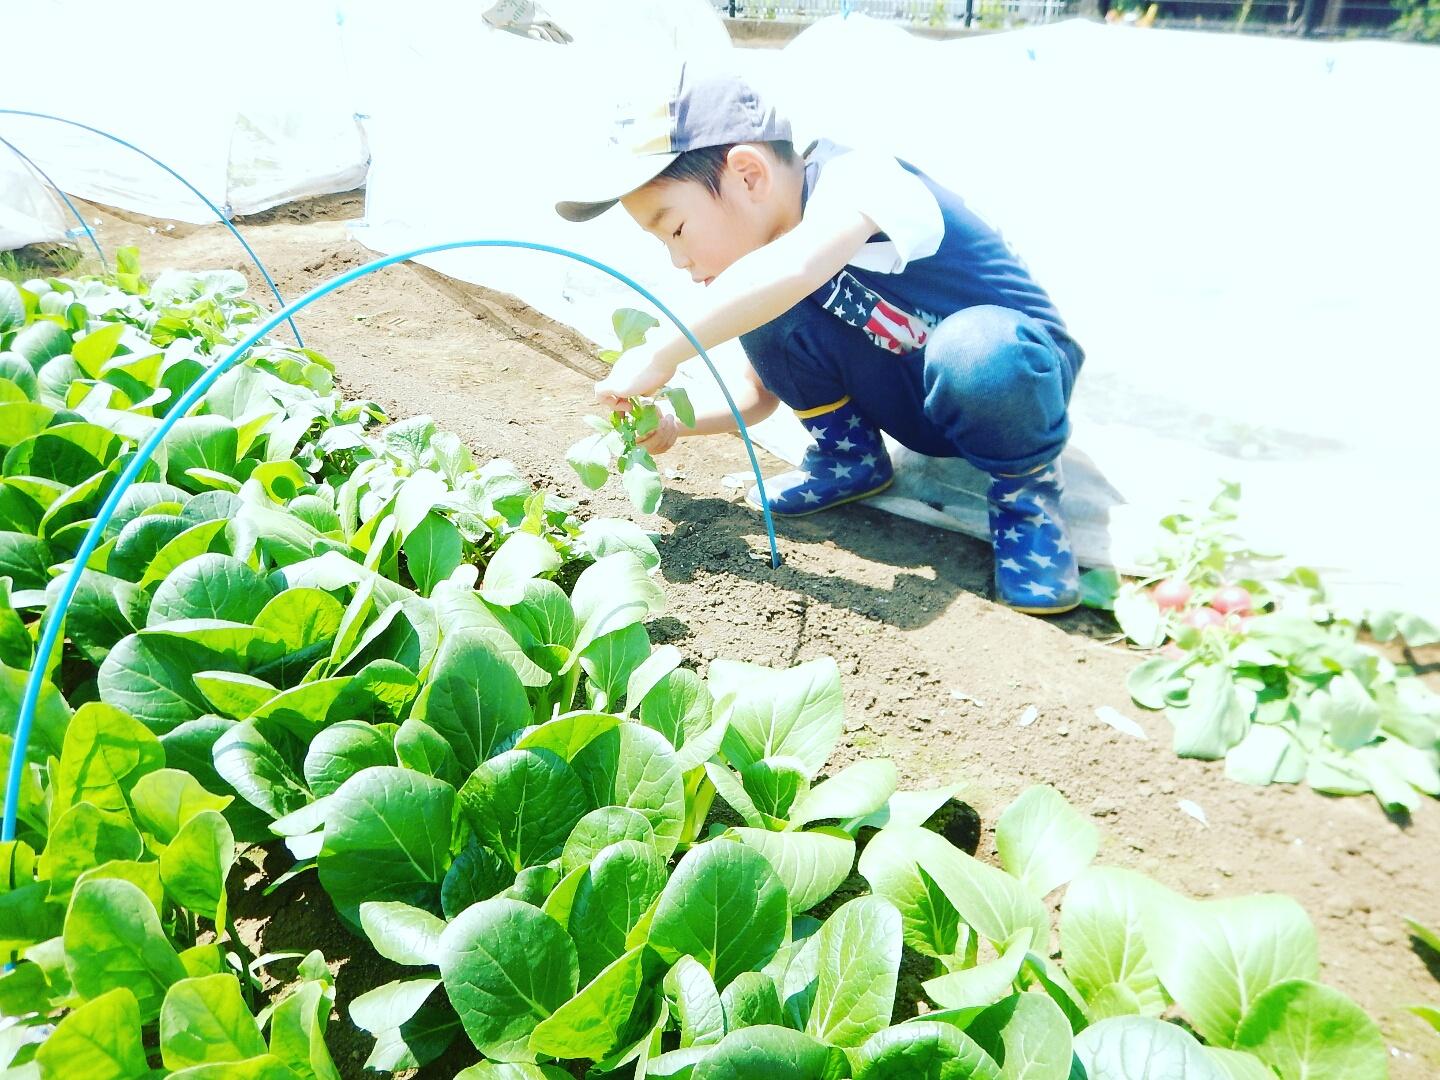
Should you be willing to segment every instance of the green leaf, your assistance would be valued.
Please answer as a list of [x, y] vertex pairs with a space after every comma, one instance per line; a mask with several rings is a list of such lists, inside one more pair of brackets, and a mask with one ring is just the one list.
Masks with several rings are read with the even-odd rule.
[[75, 712], [64, 732], [64, 741], [51, 798], [51, 821], [58, 821], [61, 814], [79, 802], [87, 802], [101, 810], [122, 812], [127, 806], [127, 795], [139, 779], [165, 765], [165, 753], [158, 739], [148, 729], [117, 709], [99, 702], [88, 702]]
[[25, 358], [37, 372], [51, 359], [69, 352], [72, 342], [71, 336], [58, 324], [47, 320], [38, 320], [15, 335], [8, 350]]
[[180, 724], [199, 717], [206, 712], [208, 703], [192, 681], [194, 673], [225, 667], [222, 655], [204, 645], [181, 637], [153, 637], [136, 633], [128, 636], [115, 645], [99, 668], [98, 682], [101, 699], [121, 709], [158, 734], [163, 734]]
[[1228, 779], [1261, 786], [1273, 783], [1297, 783], [1305, 779], [1307, 763], [1305, 750], [1298, 740], [1284, 726], [1255, 723], [1250, 725], [1245, 737], [1227, 752], [1225, 759], [1225, 774]]
[[691, 956], [682, 956], [664, 977], [664, 991], [673, 1013], [679, 1022], [681, 1047], [706, 1046], [719, 1042], [725, 1033], [725, 1016], [722, 1001], [708, 970]]
[[596, 708], [608, 708], [625, 694], [631, 676], [651, 654], [651, 643], [644, 626], [637, 622], [592, 641], [583, 652], [580, 662], [589, 679], [591, 692]]
[[576, 755], [572, 763], [593, 806], [622, 806], [639, 811], [647, 818], [655, 834], [657, 849], [667, 859], [677, 846], [685, 822], [685, 798], [684, 779], [670, 744], [658, 733], [636, 723], [624, 723], [597, 736]]
[[[713, 701], [704, 681], [693, 671], [681, 668], [663, 675], [639, 705], [639, 719], [642, 724], [659, 732], [688, 760], [694, 755], [685, 749], [690, 741], [720, 726], [712, 723]], [[711, 752], [687, 767], [692, 768], [711, 757], [719, 748], [718, 743]]]
[[82, 871], [76, 881], [76, 886], [92, 879], [115, 879], [128, 881], [141, 889], [158, 911], [163, 907], [164, 895], [159, 862], [153, 861], [123, 860], [111, 860]]
[[640, 946], [625, 953], [601, 971], [575, 996], [538, 1024], [531, 1035], [529, 1047], [537, 1053], [558, 1058], [599, 1058], [620, 1044], [642, 989], [645, 947]]
[[412, 1019], [442, 982], [439, 978], [417, 977], [387, 983], [358, 996], [350, 1003], [349, 1012], [352, 1022], [362, 1030], [375, 1034], [394, 1028], [398, 1028]]
[[[328, 971], [319, 952], [312, 952], [300, 965], [300, 974], [308, 979], [276, 1005], [270, 1019], [270, 1054], [292, 1069], [297, 1076], [319, 1080], [341, 1080], [324, 1041], [324, 1030], [335, 998]], [[307, 967], [312, 961], [322, 968], [321, 978], [316, 978], [313, 972], [307, 974]]]
[[753, 1080], [759, 1076], [769, 1080], [836, 1080], [850, 1072], [843, 1050], [826, 1046], [807, 1035], [782, 1027], [768, 1025], [741, 1029], [730, 1033], [693, 1069], [692, 1080]]
[[0, 280], [0, 334], [24, 327], [26, 319], [26, 309], [17, 284], [7, 280]]
[[995, 1060], [1003, 1062], [1000, 1072], [1001, 1080], [1066, 1080], [1070, 1077], [1073, 1057], [1071, 1027], [1064, 1012], [1051, 998], [1042, 993], [1018, 993], [987, 1009], [966, 1028], [966, 1032]]
[[589, 435], [571, 445], [566, 453], [566, 460], [585, 487], [591, 490], [597, 490], [603, 487], [608, 478], [612, 456], [609, 446], [611, 440], [609, 432]]
[[796, 797], [808, 789], [809, 785], [805, 763], [797, 759], [777, 757], [763, 759], [743, 767], [740, 774], [743, 787], [752, 804], [772, 828], [782, 828]]
[[[33, 721], [31, 744], [35, 751], [42, 751], [58, 757], [62, 752], [66, 729], [71, 717], [71, 710], [55, 685], [47, 680], [41, 686]], [[13, 734], [28, 676], [27, 672], [0, 665], [0, 733]]]
[[619, 806], [605, 806], [585, 814], [576, 824], [566, 839], [561, 855], [561, 869], [563, 874], [568, 874], [579, 867], [586, 866], [604, 849], [623, 840], [635, 840], [648, 847], [654, 843], [654, 832], [647, 818], [636, 810]]
[[408, 533], [401, 546], [406, 558], [406, 565], [418, 591], [423, 596], [429, 596], [435, 585], [449, 577], [462, 561], [464, 542], [458, 528], [439, 513], [432, 511], [424, 517], [416, 528]]
[[180, 619], [217, 619], [242, 623], [252, 623], [272, 598], [272, 590], [264, 579], [243, 562], [229, 555], [209, 553], [199, 555], [180, 565], [160, 584], [151, 603], [147, 620], [149, 626]]
[[470, 905], [494, 896], [513, 884], [516, 876], [514, 870], [498, 855], [478, 843], [472, 836], [448, 869], [441, 888], [442, 909], [447, 919], [452, 919]]
[[1339, 991], [1301, 978], [1275, 984], [1254, 1000], [1246, 1014], [1235, 1037], [1235, 1048], [1249, 1051], [1283, 1077], [1293, 1076], [1325, 1080], [1384, 1080], [1388, 1075], [1388, 1057], [1384, 1038], [1375, 1023], [1356, 1004]]
[[[440, 953], [440, 937], [445, 928], [445, 922], [431, 913], [404, 903], [390, 902], [365, 902], [359, 906], [359, 919], [364, 932], [380, 955], [399, 964], [419, 966], [438, 964]], [[384, 1027], [398, 1027], [408, 1017]]]
[[668, 400], [677, 418], [684, 426], [693, 428], [696, 422], [694, 408], [686, 391], [680, 387], [671, 387], [662, 391], [657, 397]]
[[516, 743], [516, 749], [544, 750], [555, 754], [567, 762], [571, 761], [597, 737], [618, 727], [623, 722], [619, 716], [609, 713], [589, 711], [579, 711], [556, 717], [529, 729]]
[[459, 792], [462, 809], [482, 843], [506, 856], [515, 870], [543, 863], [558, 855], [571, 830], [590, 807], [579, 776], [561, 757], [547, 750], [511, 750], [479, 764]]
[[67, 1077], [83, 1077], [87, 1080], [136, 1080], [150, 1075], [141, 1036], [141, 1016], [134, 994], [124, 987], [117, 987], [79, 1006], [66, 1015], [35, 1052], [42, 1080], [60, 1080]]
[[13, 590], [45, 589], [49, 581], [50, 549], [45, 542], [37, 537], [15, 532], [0, 532], [0, 575], [11, 579]]
[[49, 880], [50, 898], [62, 899], [69, 893], [82, 872], [109, 860], [129, 860], [137, 858], [143, 850], [143, 840], [128, 814], [103, 811], [83, 802], [72, 807], [57, 819], [39, 863], [40, 876]]
[[630, 934], [666, 886], [666, 866], [654, 848], [633, 840], [621, 840], [598, 853], [578, 882], [570, 912], [568, 928], [576, 944], [581, 982], [588, 982], [626, 951]]
[[624, 453], [616, 463], [621, 472], [621, 481], [634, 507], [642, 514], [652, 514], [658, 511], [664, 492], [658, 466], [649, 452], [643, 447], [637, 447]]
[[217, 773], [247, 801], [276, 820], [298, 809], [310, 801], [310, 796], [290, 762], [271, 739], [284, 740], [291, 737], [269, 726], [263, 728], [252, 719], [226, 728], [216, 739], [212, 746], [213, 762]]
[[880, 809], [895, 792], [897, 776], [894, 764], [885, 758], [857, 762], [818, 784], [800, 797], [791, 809], [789, 816], [791, 827], [797, 828], [811, 821], [863, 817]]
[[1079, 580], [1081, 601], [1086, 607], [1108, 610], [1112, 610], [1122, 582], [1119, 574], [1112, 569], [1093, 569], [1081, 574]]
[[494, 554], [486, 568], [481, 595], [488, 602], [501, 607], [508, 607], [523, 601], [526, 583], [540, 575], [557, 570], [561, 564], [561, 557], [546, 539], [528, 533], [517, 532], [511, 534]]
[[1206, 1046], [1204, 1050], [1205, 1054], [1219, 1070], [1222, 1080], [1274, 1080], [1275, 1074], [1251, 1054], [1239, 1051]]
[[148, 773], [136, 782], [131, 792], [131, 802], [137, 823], [165, 844], [170, 843], [189, 820], [203, 810], [221, 811], [232, 801], [232, 797], [215, 795], [205, 790], [195, 778], [182, 770], [163, 768]]
[[932, 877], [921, 868], [911, 855], [894, 844], [869, 844], [861, 857], [858, 868], [876, 894], [889, 899], [901, 913], [906, 945], [920, 953], [938, 959], [949, 958], [958, 948], [959, 914]]
[[450, 860], [449, 849], [456, 791], [447, 784], [407, 769], [382, 766], [366, 769], [347, 780], [330, 798], [330, 811], [317, 864], [321, 881], [342, 915], [355, 922], [360, 903], [367, 900], [393, 900], [423, 907], [434, 906]]
[[561, 926], [537, 908], [512, 900], [497, 898], [480, 902], [466, 909], [448, 925], [441, 939], [440, 967], [446, 990], [473, 1044], [488, 1057], [500, 1061], [531, 1061], [535, 1055], [527, 1047], [536, 1026], [573, 997], [578, 987], [578, 966], [574, 944]]
[[290, 587], [269, 600], [254, 621], [257, 626], [275, 633], [288, 652], [297, 652], [308, 647], [332, 641], [338, 632], [344, 612], [343, 606], [333, 597], [318, 588]]
[[1011, 995], [1013, 983], [1019, 976], [1032, 941], [1031, 929], [1025, 928], [1019, 931], [1014, 939], [997, 948], [999, 952], [997, 959], [965, 968], [928, 980], [923, 984], [926, 994], [942, 1008], [962, 1015], [951, 1020], [968, 1020], [990, 1006]]
[[464, 778], [449, 743], [429, 725], [413, 717], [409, 717], [402, 722], [394, 737], [394, 755], [398, 764], [435, 777], [457, 787], [462, 783]]
[[592, 641], [634, 623], [664, 613], [665, 601], [662, 588], [649, 577], [643, 562], [631, 552], [623, 551], [599, 558], [579, 575], [570, 596], [576, 618], [581, 628], [572, 651], [576, 659]]
[[164, 995], [171, 984], [185, 977], [184, 967], [168, 941], [152, 904], [139, 887], [119, 879], [98, 879], [85, 882], [76, 888], [64, 924], [65, 965], [77, 992], [87, 998], [95, 998], [121, 986], [136, 996], [142, 1020], [148, 1022], [158, 1016]]
[[221, 925], [226, 921], [226, 902], [225, 881], [235, 860], [234, 835], [225, 818], [215, 811], [205, 810], [191, 817], [160, 856], [160, 870], [166, 891], [176, 903]]
[[1199, 902], [1167, 897], [1164, 901], [1147, 904], [1142, 914], [1146, 947], [1162, 984], [1207, 1041], [1224, 1046], [1232, 1044], [1248, 1006], [1273, 985], [1292, 979], [1312, 979], [1318, 976], [1316, 933], [1303, 909], [1289, 897], [1268, 895]]
[[1200, 1043], [1178, 1026], [1147, 1017], [1120, 1017], [1101, 1021], [1086, 1028], [1074, 1039], [1074, 1054], [1085, 1071], [1082, 1075], [1091, 1080], [1224, 1080], [1225, 1076], [1206, 1054]]
[[1174, 727], [1174, 747], [1177, 755], [1208, 760], [1218, 759], [1242, 740], [1250, 724], [1250, 715], [1254, 707], [1253, 693], [1247, 699], [1235, 685], [1229, 668], [1221, 663], [1203, 668], [1191, 687], [1186, 707], [1167, 707], [1167, 715]]
[[430, 681], [415, 702], [412, 714], [435, 729], [449, 742], [463, 771], [468, 774], [491, 755], [496, 744], [526, 726], [531, 720], [530, 705], [518, 675], [489, 641], [471, 632], [450, 631], [433, 664]]
[[1043, 898], [1060, 885], [1070, 880], [1090, 863], [1098, 849], [1098, 832], [1089, 820], [1075, 811], [1058, 791], [1046, 785], [1037, 785], [1029, 788], [1002, 813], [996, 825], [996, 845], [1001, 865], [1037, 898]]
[[[1066, 972], [1096, 1013], [1105, 1014], [1101, 1006], [1123, 1001], [1134, 1004], [1132, 1010], [1157, 1017], [1168, 1003], [1145, 945], [1142, 917], [1146, 908], [1179, 898], [1146, 876], [1116, 867], [1092, 867], [1075, 878], [1066, 890], [1060, 918], [1060, 944]], [[1128, 998], [1110, 989], [1119, 987], [1128, 993]]]
[[736, 1030], [740, 1028], [783, 1023], [783, 1014], [776, 984], [770, 976], [761, 972], [749, 971], [738, 974], [720, 995], [726, 1030]]
[[188, 474], [192, 470], [203, 470], [226, 477], [233, 476], [238, 458], [238, 434], [235, 424], [222, 417], [213, 415], [186, 416], [177, 421], [166, 437], [167, 461], [167, 481], [186, 490], [202, 490]]
[[603, 519], [591, 518], [580, 525], [580, 544], [597, 560], [613, 553], [627, 551], [639, 558], [645, 570], [652, 570], [659, 566], [660, 558], [650, 533], [631, 521], [620, 519]]
[[363, 721], [346, 720], [320, 730], [311, 741], [304, 761], [303, 770], [306, 782], [317, 798], [331, 794], [353, 775], [371, 766], [396, 764], [396, 750], [384, 732]]
[[689, 954], [706, 967], [719, 987], [725, 987], [738, 973], [763, 967], [786, 939], [790, 908], [782, 884], [763, 856], [742, 844], [721, 839], [698, 845], [684, 855], [663, 891], [650, 929], [650, 944], [669, 963]]
[[750, 828], [735, 828], [732, 834], [765, 857], [786, 889], [792, 911], [798, 913], [808, 910], [831, 895], [849, 875], [855, 859], [855, 843], [853, 838], [839, 829], [821, 828], [804, 832], [779, 832]]
[[1167, 702], [1167, 695], [1175, 688], [1184, 688], [1188, 693], [1188, 681], [1179, 673], [1188, 661], [1174, 659], [1164, 656], [1155, 656], [1143, 662], [1127, 676], [1126, 687], [1132, 698], [1141, 707], [1154, 710], [1163, 709]]
[[142, 559], [143, 551], [127, 549], [123, 562], [111, 556], [111, 572], [118, 572], [121, 566], [130, 568], [127, 576], [137, 577], [142, 589], [147, 589], [164, 580], [176, 570], [192, 559], [205, 554], [229, 554], [231, 547], [227, 520], [212, 520], [189, 526], [175, 534], [166, 529], [158, 538], [163, 542], [150, 559]]
[[215, 1063], [195, 1066], [169, 1074], [168, 1080], [303, 1080], [300, 1076], [290, 1069], [284, 1061], [271, 1053], [237, 1062]]
[[710, 691], [719, 699], [734, 695], [729, 729], [724, 740], [724, 750], [731, 763], [739, 769], [767, 757], [788, 756], [802, 761], [812, 778], [824, 765], [843, 728], [843, 708], [838, 667], [827, 657], [778, 672], [756, 665], [720, 660], [713, 661], [709, 670]]
[[862, 896], [845, 903], [826, 921], [818, 933], [820, 954], [819, 976], [815, 1000], [805, 1030], [828, 1045], [857, 1048], [888, 1025], [895, 995], [903, 943], [900, 914], [894, 905], [880, 896]]
[[[1024, 927], [1032, 929], [1032, 949], [1047, 951], [1050, 929], [1048, 916], [1042, 904], [1017, 881], [1002, 871], [973, 859], [936, 834], [923, 828], [892, 828], [881, 831], [880, 843], [903, 852], [931, 877], [962, 919], [992, 943], [1006, 942]], [[876, 847], [876, 838], [872, 838], [860, 860], [860, 871], [868, 878], [885, 876], [878, 870], [867, 869], [867, 863]]]
[[232, 973], [178, 980], [167, 992], [160, 1014], [160, 1041], [163, 1060], [167, 1069], [176, 1070], [202, 1064], [239, 1061], [265, 1053], [267, 1049], [258, 1027], [242, 997], [239, 982]]
[[1381, 717], [1380, 710], [1368, 691], [1353, 671], [1345, 671], [1330, 681], [1326, 687], [1313, 693], [1302, 710], [1305, 718], [1316, 720], [1329, 735], [1335, 746], [1345, 751], [1354, 750], [1368, 743], [1375, 737]]
[[647, 312], [631, 308], [619, 308], [612, 313], [612, 324], [622, 353], [642, 344], [648, 331], [659, 326], [659, 321]]
[[855, 1055], [857, 1080], [1002, 1080], [1001, 1070], [990, 1057], [965, 1034], [951, 1024], [922, 1019], [887, 1028], [873, 1036]]
[[1113, 610], [1122, 631], [1140, 648], [1157, 648], [1163, 643], [1167, 635], [1166, 622], [1162, 613], [1152, 598], [1132, 582], [1125, 582], [1120, 587], [1114, 598]]

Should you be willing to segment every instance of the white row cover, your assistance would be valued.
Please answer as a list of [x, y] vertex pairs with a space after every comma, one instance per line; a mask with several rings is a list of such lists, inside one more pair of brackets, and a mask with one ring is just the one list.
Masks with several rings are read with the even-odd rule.
[[[156, 0], [35, 0], [7, 6], [4, 31], [9, 42], [51, 42], [51, 47], [9, 48], [0, 77], [0, 107], [42, 112], [85, 123], [123, 138], [169, 165], [226, 213], [251, 214], [299, 198], [352, 189], [363, 184], [369, 155], [344, 73], [338, 12], [335, 5], [258, 0], [243, 7], [208, 3], [176, 4]], [[137, 153], [90, 132], [45, 120], [0, 114], [0, 133], [27, 154], [69, 194], [155, 217], [199, 223], [214, 221], [214, 213], [181, 184]], [[0, 249], [16, 246], [6, 231], [0, 234]]]
[[0, 143], [0, 251], [7, 251], [30, 244], [60, 240], [64, 238], [68, 227], [80, 227], [74, 219], [67, 222], [62, 211], [63, 205], [15, 154]]

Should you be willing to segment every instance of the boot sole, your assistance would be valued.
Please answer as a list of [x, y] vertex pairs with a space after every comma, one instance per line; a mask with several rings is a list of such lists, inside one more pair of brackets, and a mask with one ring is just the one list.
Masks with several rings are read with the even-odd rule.
[[[772, 506], [772, 513], [776, 516], [787, 518], [795, 518], [809, 516], [829, 510], [839, 506], [868, 498], [884, 491], [892, 485], [894, 481], [893, 476], [884, 483], [867, 491], [842, 498], [821, 507], [797, 512], [777, 510]], [[752, 501], [747, 491], [745, 502], [752, 508], [763, 513], [763, 507], [756, 501]]]
[[1041, 607], [1020, 606], [1009, 604], [997, 599], [1000, 605], [1017, 612], [1030, 615], [1054, 615], [1066, 613], [1074, 610], [1081, 606], [1081, 602], [1077, 600], [1073, 603], [1061, 606]]

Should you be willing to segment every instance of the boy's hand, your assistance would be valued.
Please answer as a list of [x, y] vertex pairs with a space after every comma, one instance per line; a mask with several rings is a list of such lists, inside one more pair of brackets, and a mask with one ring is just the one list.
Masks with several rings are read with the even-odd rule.
[[677, 364], [659, 361], [649, 347], [641, 346], [627, 351], [615, 364], [608, 376], [595, 385], [596, 401], [617, 412], [628, 412], [630, 405], [629, 399], [634, 396], [649, 396], [659, 390], [674, 376]]
[[681, 434], [681, 428], [678, 420], [667, 405], [656, 403], [659, 414], [659, 421], [656, 428], [638, 441], [638, 445], [642, 446], [653, 455], [663, 454], [674, 446]]

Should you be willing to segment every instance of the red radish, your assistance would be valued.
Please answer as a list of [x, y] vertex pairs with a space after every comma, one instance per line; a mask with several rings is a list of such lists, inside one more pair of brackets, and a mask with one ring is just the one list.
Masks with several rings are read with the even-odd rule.
[[1221, 625], [1225, 618], [1213, 608], [1203, 605], [1188, 612], [1182, 621], [1182, 625], [1203, 631], [1208, 628]]
[[1242, 587], [1235, 585], [1227, 585], [1218, 590], [1211, 599], [1211, 606], [1220, 613], [1226, 615], [1234, 614], [1242, 616], [1251, 612], [1253, 600], [1249, 591]]
[[1162, 610], [1182, 610], [1190, 600], [1193, 591], [1190, 585], [1182, 579], [1172, 578], [1163, 581], [1156, 585], [1152, 591], [1152, 597], [1157, 605]]
[[1237, 616], [1233, 616], [1228, 620], [1236, 633], [1243, 636], [1247, 633], [1250, 624], [1253, 620], [1252, 616], [1248, 614], [1244, 614]]

